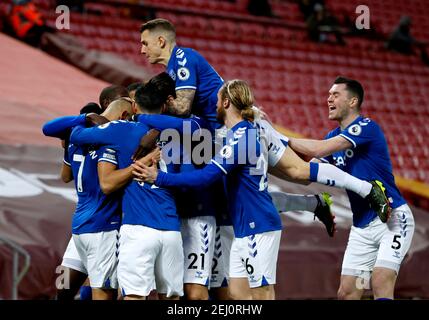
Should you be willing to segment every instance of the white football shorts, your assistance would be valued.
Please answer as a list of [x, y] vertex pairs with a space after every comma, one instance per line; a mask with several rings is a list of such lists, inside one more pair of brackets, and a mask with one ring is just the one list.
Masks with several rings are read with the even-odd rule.
[[352, 226], [342, 265], [342, 275], [348, 275], [355, 276], [369, 280], [374, 267], [381, 267], [391, 269], [398, 273], [402, 262], [411, 245], [415, 227], [413, 215], [408, 205], [405, 204], [393, 210], [391, 216], [387, 223], [382, 223], [378, 217], [371, 222], [366, 228], [357, 228]]
[[112, 230], [112, 231], [92, 233], [77, 234], [73, 234], [73, 238], [78, 252], [83, 264], [88, 272], [88, 276], [91, 288], [115, 289], [118, 288], [117, 272], [118, 258], [118, 253], [117, 253], [119, 238], [119, 234], [118, 230]]
[[213, 256], [211, 277], [210, 280], [210, 288], [214, 288], [227, 287], [229, 282], [229, 268], [230, 256], [231, 248], [234, 237], [234, 232], [232, 226], [219, 226], [216, 228], [215, 243], [214, 252]]
[[250, 288], [255, 288], [268, 285], [272, 285], [276, 283], [276, 271], [281, 234], [281, 230], [278, 230], [249, 236], [242, 238], [234, 238], [231, 248], [229, 274], [230, 278], [248, 278]]
[[184, 261], [184, 283], [200, 284], [208, 287], [211, 272], [214, 246], [214, 242], [216, 227], [216, 219], [212, 216], [197, 216], [199, 217], [185, 218], [181, 219], [181, 232], [183, 241]]
[[85, 274], [88, 274], [87, 270], [82, 262], [82, 261], [77, 250], [72, 236], [70, 239], [63, 257], [61, 265], [68, 268], [81, 272]]
[[130, 225], [126, 224], [121, 226], [120, 235], [118, 273], [119, 285], [122, 290], [122, 295], [135, 295], [145, 297], [149, 295], [152, 290], [156, 288], [158, 293], [164, 294], [168, 297], [175, 296], [183, 296], [183, 281], [184, 273], [183, 268], [184, 264], [183, 249], [181, 233], [177, 231], [167, 231], [159, 230], [140, 225]]

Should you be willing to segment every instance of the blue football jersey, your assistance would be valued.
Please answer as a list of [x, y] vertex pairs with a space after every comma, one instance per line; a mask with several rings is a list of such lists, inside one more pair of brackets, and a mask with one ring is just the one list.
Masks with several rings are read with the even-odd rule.
[[[201, 134], [201, 129], [207, 129], [207, 125], [205, 121], [199, 117], [193, 116], [186, 118], [181, 118], [164, 115], [149, 115], [144, 114], [136, 116], [136, 120], [147, 125], [148, 127], [157, 129], [161, 131], [161, 140], [165, 130], [174, 129], [181, 135], [174, 140], [164, 142], [175, 144], [171, 149], [180, 148], [180, 155], [176, 158], [171, 156], [170, 160], [176, 163], [180, 172], [191, 172], [197, 170], [197, 166], [193, 163], [191, 158], [193, 149], [192, 143], [192, 137], [197, 140]], [[187, 187], [178, 188], [176, 194], [176, 202], [177, 208], [181, 217], [211, 216], [215, 216], [216, 212], [217, 202], [218, 201], [215, 197], [215, 191], [213, 186], [209, 186], [205, 188], [185, 188]], [[186, 138], [187, 143], [183, 143]]]
[[106, 195], [102, 192], [99, 183], [97, 169], [97, 164], [101, 150], [92, 150], [88, 151], [86, 148], [71, 144], [69, 144], [67, 155], [68, 159], [64, 159], [65, 163], [71, 165], [75, 186], [77, 192], [78, 200], [72, 222], [72, 234], [94, 233], [98, 232], [116, 230], [120, 228], [121, 208], [121, 195], [117, 193]]
[[192, 89], [196, 90], [192, 109], [192, 113], [208, 121], [212, 132], [221, 126], [217, 121], [216, 116], [216, 111], [217, 95], [218, 91], [223, 84], [223, 80], [219, 75], [203, 56], [193, 49], [187, 48], [182, 48], [175, 46], [170, 57], [166, 70], [176, 84], [176, 90], [187, 89]]
[[156, 184], [163, 186], [203, 186], [211, 184], [226, 175], [226, 188], [228, 204], [228, 210], [233, 224], [235, 236], [240, 238], [255, 234], [283, 229], [280, 218], [267, 190], [267, 166], [266, 155], [262, 153], [259, 138], [259, 131], [250, 121], [241, 121], [228, 131], [226, 138], [226, 143], [212, 161], [204, 168], [191, 173], [170, 174], [159, 172]]
[[[175, 204], [173, 192], [170, 189], [160, 188], [154, 185], [133, 180], [124, 188], [123, 194], [122, 205], [123, 217], [122, 224], [141, 225], [159, 230], [180, 231], [180, 223]], [[73, 143], [83, 145], [94, 144], [106, 146], [100, 160], [115, 164], [120, 169], [127, 168], [132, 162], [132, 156], [139, 145], [141, 137], [146, 134], [149, 129], [145, 124], [120, 120], [111, 122], [94, 128], [85, 128], [77, 125], [73, 130], [69, 140]], [[165, 165], [161, 160], [160, 167], [166, 171], [175, 171], [173, 165]]]
[[[386, 194], [393, 209], [406, 203], [395, 183], [392, 167], [387, 144], [383, 131], [377, 123], [370, 119], [360, 116], [342, 131], [339, 127], [326, 134], [325, 140], [339, 135], [351, 142], [353, 148], [337, 152], [325, 158], [324, 159], [346, 172], [360, 179], [368, 181], [375, 180], [381, 181], [386, 189]], [[358, 194], [347, 190], [353, 214], [353, 225], [361, 228], [367, 226], [371, 221], [377, 217], [377, 213], [370, 208], [368, 202], [363, 199]]]

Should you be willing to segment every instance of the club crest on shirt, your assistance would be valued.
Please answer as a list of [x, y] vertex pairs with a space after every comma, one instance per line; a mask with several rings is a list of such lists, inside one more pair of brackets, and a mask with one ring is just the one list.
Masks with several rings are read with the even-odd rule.
[[361, 126], [358, 124], [354, 124], [356, 125], [352, 125], [348, 130], [348, 132], [352, 135], [356, 136], [360, 135], [361, 131], [362, 133], [362, 129]]

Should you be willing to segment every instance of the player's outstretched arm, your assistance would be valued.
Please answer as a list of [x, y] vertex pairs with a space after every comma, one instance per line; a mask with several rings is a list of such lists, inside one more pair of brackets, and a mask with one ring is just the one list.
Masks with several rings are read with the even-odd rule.
[[317, 158], [321, 158], [333, 154], [333, 153], [353, 147], [352, 143], [341, 136], [336, 136], [330, 139], [322, 140], [303, 139], [293, 138], [289, 138], [289, 146], [293, 149], [299, 153], [312, 157]]
[[184, 119], [179, 118], [171, 116], [158, 114], [140, 114], [134, 116], [137, 122], [143, 123], [150, 127], [150, 128], [154, 128], [161, 131], [168, 129], [173, 129], [178, 130], [181, 134], [183, 131], [183, 127]]
[[56, 118], [47, 122], [43, 126], [42, 130], [44, 135], [48, 136], [53, 137], [64, 139], [69, 135], [69, 130], [77, 125], [81, 125], [85, 124], [86, 120], [85, 114], [77, 116], [67, 116]]
[[[101, 190], [102, 188], [103, 193], [107, 195], [121, 189], [131, 181], [133, 177], [132, 173], [133, 169], [132, 165], [126, 168], [122, 169], [117, 169], [117, 165], [109, 162], [100, 161], [98, 164], [98, 174]], [[150, 165], [154, 159], [159, 159], [159, 153], [160, 155], [159, 147], [142, 158], [136, 161], [139, 163]]]
[[202, 169], [196, 170], [191, 172], [175, 173], [167, 173], [160, 171], [154, 166], [148, 166], [143, 164], [135, 163], [133, 165], [134, 170], [133, 173], [136, 178], [149, 183], [154, 183], [159, 187], [207, 187], [223, 176], [223, 169], [212, 163], [209, 164]]
[[195, 89], [184, 89], [176, 91], [176, 93], [177, 99], [176, 97], [175, 102], [173, 105], [169, 106], [168, 112], [173, 115], [185, 117], [183, 116], [189, 116], [191, 112], [192, 104], [194, 99], [195, 93]]
[[70, 142], [76, 145], [88, 145], [92, 144], [105, 145], [112, 144], [116, 138], [115, 132], [112, 133], [110, 130], [113, 127], [108, 127], [110, 123], [104, 125], [104, 127], [100, 127], [86, 128], [81, 125], [74, 127], [70, 136]]

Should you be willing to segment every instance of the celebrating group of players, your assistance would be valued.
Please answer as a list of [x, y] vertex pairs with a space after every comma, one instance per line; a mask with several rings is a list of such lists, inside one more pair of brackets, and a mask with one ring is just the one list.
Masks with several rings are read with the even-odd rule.
[[[331, 201], [328, 194], [304, 196], [268, 192], [267, 171], [281, 178], [301, 182], [314, 182], [347, 189], [353, 213], [353, 224], [344, 258], [338, 297], [342, 299], [359, 299], [363, 292], [359, 279], [371, 280], [374, 297], [378, 299], [393, 299], [396, 277], [402, 261], [410, 246], [414, 230], [413, 216], [395, 184], [386, 141], [380, 127], [373, 121], [360, 115], [364, 95], [363, 88], [358, 81], [339, 76], [329, 91], [329, 119], [339, 121], [339, 127], [328, 134], [324, 140], [290, 139], [275, 131], [263, 112], [254, 106], [252, 90], [244, 80], [224, 81], [196, 50], [176, 46], [175, 27], [166, 19], [154, 19], [141, 26], [142, 54], [153, 64], [163, 64], [167, 70], [143, 84], [126, 89], [118, 86], [107, 87], [100, 95], [100, 112], [82, 111], [81, 115], [57, 118], [46, 123], [43, 128], [43, 134], [63, 139], [65, 150], [62, 178], [65, 182], [75, 180], [78, 201], [72, 224], [72, 237], [61, 264], [70, 269], [71, 288], [59, 293], [58, 298], [74, 295], [75, 289], [88, 277], [93, 299], [112, 299], [118, 291], [124, 299], [146, 299], [152, 290], [156, 290], [160, 299], [209, 299], [209, 293], [216, 299], [275, 299], [277, 262], [282, 226], [279, 212], [291, 210], [311, 210], [325, 225], [329, 235], [334, 236], [335, 224], [329, 206]], [[303, 161], [295, 152], [315, 158], [310, 162]]]

